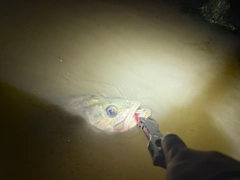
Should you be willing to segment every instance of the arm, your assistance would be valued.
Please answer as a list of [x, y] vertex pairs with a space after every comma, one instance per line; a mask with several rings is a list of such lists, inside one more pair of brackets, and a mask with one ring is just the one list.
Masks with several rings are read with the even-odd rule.
[[135, 116], [138, 126], [142, 129], [148, 140], [148, 149], [152, 158], [154, 166], [159, 166], [166, 169], [167, 177], [168, 180], [216, 180], [240, 180], [240, 162], [237, 161], [223, 154], [216, 151], [199, 151], [188, 148], [185, 144], [177, 135], [171, 134], [164, 136], [160, 133], [159, 129], [158, 124], [155, 120], [150, 117], [146, 118]]
[[240, 180], [240, 162], [237, 161], [223, 154], [216, 151], [199, 151], [187, 148], [184, 142], [176, 135], [172, 134], [165, 136], [162, 140], [162, 148], [166, 159], [167, 179], [171, 180], [186, 179], [203, 180], [207, 179], [212, 180], [231, 180]]

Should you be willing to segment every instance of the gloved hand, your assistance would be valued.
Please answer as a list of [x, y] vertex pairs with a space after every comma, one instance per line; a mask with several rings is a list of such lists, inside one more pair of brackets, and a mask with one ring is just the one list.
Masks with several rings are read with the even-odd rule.
[[164, 153], [166, 162], [167, 180], [201, 180], [224, 179], [235, 180], [240, 179], [240, 162], [237, 161], [221, 153], [214, 151], [200, 151], [189, 149], [185, 144], [178, 136], [173, 134], [170, 134], [165, 136], [162, 140], [161, 144], [163, 152]]

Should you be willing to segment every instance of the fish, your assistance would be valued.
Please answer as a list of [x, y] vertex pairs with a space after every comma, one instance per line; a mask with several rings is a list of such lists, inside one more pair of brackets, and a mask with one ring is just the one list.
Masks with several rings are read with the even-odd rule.
[[141, 108], [141, 103], [136, 100], [127, 99], [123, 98], [112, 98], [104, 96], [100, 94], [98, 95], [91, 95], [77, 96], [70, 99], [65, 105], [65, 109], [85, 118], [84, 119], [91, 125], [102, 131], [109, 132], [124, 132], [136, 126], [137, 124], [133, 114], [138, 113], [138, 117], [147, 117], [151, 115], [151, 109]]

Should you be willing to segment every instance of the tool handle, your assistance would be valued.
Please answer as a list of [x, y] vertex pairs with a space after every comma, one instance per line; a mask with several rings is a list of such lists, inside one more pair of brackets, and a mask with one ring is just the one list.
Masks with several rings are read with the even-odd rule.
[[153, 164], [154, 166], [158, 166], [164, 168], [166, 168], [166, 164], [164, 154], [161, 147], [161, 140], [163, 137], [163, 136], [159, 130], [159, 126], [157, 122], [152, 118], [151, 117], [145, 118], [140, 117], [137, 119], [141, 122], [137, 124], [140, 126], [148, 140], [148, 149], [152, 158]]

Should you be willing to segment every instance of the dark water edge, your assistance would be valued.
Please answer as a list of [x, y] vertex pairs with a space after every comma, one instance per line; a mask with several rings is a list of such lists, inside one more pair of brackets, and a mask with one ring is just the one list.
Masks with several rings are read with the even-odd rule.
[[[230, 24], [231, 22], [236, 29], [237, 30], [232, 31], [232, 30], [225, 27], [214, 24], [212, 24], [213, 27], [221, 30], [228, 31], [231, 33], [239, 36], [240, 32], [240, 2], [237, 0], [232, 0], [230, 3], [229, 20]], [[198, 0], [200, 1], [192, 0], [182, 0], [180, 1], [181, 5], [181, 8], [182, 12], [186, 13], [193, 17], [204, 20], [205, 22], [205, 20], [201, 13], [199, 8], [201, 8], [204, 4], [208, 2], [208, 0]], [[210, 24], [209, 21], [208, 23]]]
[[1, 112], [0, 130], [1, 134], [0, 163], [1, 173], [0, 177], [4, 176], [0, 179], [45, 179], [43, 178], [52, 179], [57, 179], [59, 173], [55, 172], [61, 170], [62, 166], [65, 166], [59, 156], [71, 156], [71, 154], [65, 154], [66, 149], [62, 148], [70, 143], [68, 140], [75, 136], [77, 132], [76, 129], [84, 126], [84, 121], [79, 117], [73, 116], [63, 111], [61, 108], [51, 104], [32, 95], [5, 84], [1, 83], [0, 86]]

